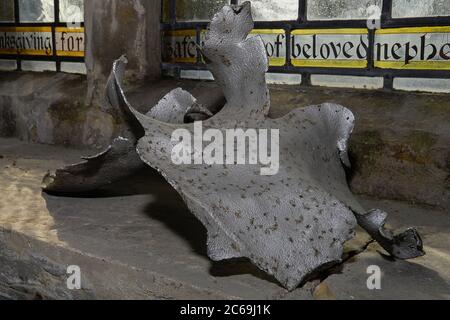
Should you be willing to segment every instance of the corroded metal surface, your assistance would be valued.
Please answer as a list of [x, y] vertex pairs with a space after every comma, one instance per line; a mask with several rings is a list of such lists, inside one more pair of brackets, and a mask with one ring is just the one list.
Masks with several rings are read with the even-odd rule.
[[[171, 160], [171, 151], [175, 144], [171, 139], [172, 132], [180, 127], [155, 121], [131, 108], [124, 97], [124, 102], [141, 122], [147, 133], [138, 143], [138, 151], [143, 161], [160, 172], [181, 195], [189, 208], [208, 229], [208, 256], [215, 261], [239, 257], [247, 257], [260, 268], [275, 276], [286, 288], [293, 289], [307, 276], [323, 266], [340, 261], [344, 243], [353, 236], [356, 220], [351, 210], [327, 189], [345, 189], [345, 175], [337, 150], [337, 141], [352, 128], [352, 119], [346, 120], [351, 115], [343, 106], [325, 105], [295, 111], [281, 119], [274, 120], [263, 117], [257, 119], [238, 117], [238, 121], [220, 114], [228, 109], [228, 105], [218, 114], [202, 123], [204, 128], [247, 128], [280, 128], [280, 170], [276, 176], [260, 176], [261, 165], [204, 165], [174, 166]], [[318, 144], [324, 146], [318, 153], [311, 152]], [[194, 131], [194, 124], [183, 126], [190, 131]], [[331, 159], [326, 164], [318, 160], [323, 157]]]
[[[119, 99], [113, 85], [116, 76], [111, 75], [107, 83], [106, 98], [114, 112], [118, 112], [125, 121], [121, 135], [112, 142], [105, 150], [94, 156], [84, 158], [82, 162], [64, 167], [46, 175], [43, 180], [43, 189], [48, 192], [61, 193], [67, 194], [92, 191], [129, 176], [139, 171], [145, 166], [136, 152], [136, 144], [138, 139], [143, 136], [143, 132], [135, 120], [127, 117], [120, 106]], [[197, 101], [191, 94], [177, 87], [169, 93], [156, 104], [146, 115], [162, 122], [182, 124], [186, 121], [201, 120], [212, 116], [211, 112]], [[216, 108], [216, 104], [212, 103], [211, 108]], [[217, 94], [212, 97], [220, 99]]]
[[385, 228], [385, 226], [388, 215], [387, 213], [380, 210], [373, 210], [364, 215], [356, 215], [359, 225], [365, 229], [385, 250], [398, 259], [408, 259], [424, 255], [422, 240], [418, 232], [414, 228], [410, 228], [403, 232], [396, 235], [390, 230]]
[[[354, 198], [348, 187], [343, 165], [350, 165], [347, 153], [347, 144], [354, 125], [354, 116], [347, 108], [333, 104], [324, 104], [295, 110], [278, 120], [267, 117], [270, 106], [269, 92], [265, 80], [268, 62], [261, 37], [247, 37], [254, 27], [249, 2], [239, 6], [235, 5], [226, 6], [214, 17], [206, 34], [205, 44], [202, 50], [211, 71], [223, 91], [227, 104], [213, 116], [197, 105], [194, 98], [181, 91], [171, 92], [151, 113], [143, 114], [135, 110], [127, 100], [121, 83], [127, 61], [124, 56], [114, 63], [112, 75], [108, 84], [108, 95], [112, 105], [118, 107], [136, 131], [145, 131], [145, 135], [137, 137], [137, 152], [142, 161], [158, 171], [180, 194], [194, 215], [201, 221], [208, 231], [208, 256], [215, 261], [245, 256], [261, 269], [273, 275], [287, 289], [292, 290], [315, 273], [341, 260], [344, 243], [353, 237], [357, 221], [392, 255], [399, 258], [412, 258], [423, 254], [421, 241], [416, 231], [411, 229], [396, 237], [383, 227], [387, 215], [378, 211], [366, 212]], [[187, 116], [191, 121], [200, 119], [203, 130], [213, 129], [225, 136], [227, 129], [248, 129], [279, 130], [279, 167], [276, 175], [261, 175], [263, 164], [238, 165], [234, 164], [216, 165], [197, 164], [177, 165], [173, 163], [172, 152], [178, 141], [172, 141], [172, 133], [179, 128], [193, 134], [200, 122], [180, 124]], [[273, 142], [268, 149], [269, 153], [277, 151]], [[224, 141], [218, 143], [226, 150]]]
[[[180, 127], [157, 121], [136, 111], [128, 102], [121, 87], [121, 73], [126, 62], [123, 58], [116, 62], [113, 72], [116, 76], [116, 87], [122, 99], [122, 106], [128, 109], [140, 122], [146, 133], [139, 141], [137, 149], [143, 161], [160, 172], [181, 195], [191, 210], [208, 229], [208, 254], [212, 260], [221, 260], [236, 257], [247, 257], [260, 268], [275, 276], [286, 288], [293, 289], [310, 275], [326, 266], [340, 261], [344, 243], [353, 236], [356, 220], [352, 211], [363, 212], [347, 187], [345, 175], [341, 162], [348, 165], [347, 142], [354, 126], [354, 117], [350, 111], [341, 106], [328, 104], [295, 110], [281, 119], [271, 119], [267, 117], [270, 105], [265, 76], [268, 65], [263, 43], [259, 37], [246, 38], [253, 27], [249, 3], [239, 6], [227, 6], [215, 16], [206, 35], [203, 53], [216, 80], [223, 89], [227, 103], [221, 111], [202, 123], [204, 129], [218, 129], [225, 135], [225, 129], [232, 128], [280, 129], [280, 169], [275, 176], [260, 176], [261, 165], [196, 165], [176, 166], [172, 163], [171, 152], [177, 143], [171, 140], [172, 132]], [[182, 127], [193, 134], [195, 126], [191, 124]]]

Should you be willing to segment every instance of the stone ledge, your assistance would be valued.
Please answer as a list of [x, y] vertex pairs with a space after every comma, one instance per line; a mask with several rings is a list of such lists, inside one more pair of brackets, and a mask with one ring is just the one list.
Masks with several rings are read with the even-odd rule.
[[[447, 231], [449, 227], [448, 213], [390, 201], [361, 199], [367, 208], [378, 207], [391, 213], [390, 221], [394, 227], [417, 226], [423, 235], [428, 255], [412, 261], [385, 262], [381, 248], [371, 246], [369, 251], [360, 252], [367, 242], [367, 238], [353, 248], [356, 252], [349, 252], [346, 262], [339, 266], [320, 283], [320, 279], [308, 283], [303, 287], [289, 293], [247, 261], [239, 260], [215, 263], [206, 258], [206, 236], [204, 228], [188, 211], [175, 191], [160, 177], [151, 170], [105, 189], [89, 197], [67, 198], [42, 194], [40, 188], [41, 178], [47, 170], [75, 161], [84, 151], [51, 146], [24, 143], [14, 139], [0, 139], [0, 188], [2, 192], [0, 199], [0, 299], [24, 298], [28, 299], [132, 299], [318, 299], [331, 298], [346, 299], [359, 298], [364, 299], [405, 298], [406, 292], [409, 299], [445, 297], [443, 290], [450, 288], [450, 239]], [[375, 294], [365, 291], [364, 287], [367, 277], [364, 269], [367, 257], [381, 265], [399, 288]], [[67, 289], [65, 271], [68, 265], [81, 266], [83, 290], [74, 292]], [[403, 274], [410, 272], [409, 278], [396, 276], [396, 270], [402, 270]], [[426, 277], [427, 281], [411, 282], [414, 277]]]

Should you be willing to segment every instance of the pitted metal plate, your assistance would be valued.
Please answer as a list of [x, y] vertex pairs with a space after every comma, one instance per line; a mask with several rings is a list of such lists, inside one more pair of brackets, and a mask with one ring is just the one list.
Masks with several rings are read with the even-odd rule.
[[[113, 109], [121, 114], [125, 121], [125, 127], [120, 136], [113, 141], [111, 145], [97, 155], [83, 158], [85, 161], [56, 170], [56, 172], [47, 174], [43, 180], [43, 189], [48, 192], [69, 194], [92, 191], [109, 184], [132, 175], [140, 170], [145, 166], [136, 152], [136, 145], [137, 141], [143, 134], [142, 128], [136, 123], [135, 119], [129, 119], [123, 114], [122, 109], [119, 104], [119, 99], [112, 83], [114, 78], [112, 75], [109, 79], [106, 92], [106, 98]], [[147, 115], [159, 121], [170, 123], [183, 123], [186, 116], [193, 110], [197, 116], [209, 117], [210, 113], [206, 108], [198, 105], [195, 98], [189, 93], [179, 88], [177, 88], [168, 93], [157, 105], [150, 109]]]
[[328, 104], [295, 110], [281, 119], [269, 119], [267, 115], [270, 107], [268, 90], [264, 79], [268, 64], [263, 43], [259, 37], [246, 38], [253, 27], [249, 3], [240, 6], [225, 6], [213, 19], [207, 32], [203, 53], [216, 80], [222, 86], [227, 103], [221, 111], [201, 124], [203, 129], [218, 129], [224, 137], [226, 129], [239, 128], [278, 129], [280, 133], [280, 168], [276, 176], [261, 176], [261, 165], [174, 165], [170, 153], [178, 142], [170, 140], [174, 130], [184, 128], [194, 135], [195, 125], [176, 126], [159, 122], [136, 111], [128, 102], [121, 87], [120, 74], [126, 61], [122, 58], [116, 62], [113, 71], [116, 76], [116, 86], [123, 106], [140, 122], [146, 133], [144, 137], [139, 140], [137, 150], [143, 161], [160, 172], [181, 195], [191, 210], [208, 229], [208, 254], [214, 261], [236, 257], [247, 257], [260, 268], [275, 276], [286, 288], [293, 289], [315, 271], [340, 260], [342, 255], [343, 244], [353, 236], [356, 220], [352, 210], [360, 214], [364, 211], [354, 198], [348, 188], [342, 163], [349, 165], [347, 154], [347, 142], [354, 126], [354, 117], [350, 111], [338, 105]]
[[[109, 99], [131, 123], [139, 123], [139, 129], [146, 132], [137, 142], [137, 151], [143, 162], [156, 169], [180, 194], [194, 215], [204, 224], [208, 232], [208, 255], [213, 261], [245, 256], [263, 270], [273, 275], [288, 289], [292, 290], [314, 273], [341, 260], [344, 243], [353, 237], [357, 221], [391, 254], [400, 258], [412, 258], [423, 254], [421, 239], [413, 228], [395, 237], [384, 226], [386, 215], [378, 211], [366, 212], [354, 198], [347, 185], [343, 164], [350, 165], [347, 153], [348, 140], [354, 125], [354, 116], [347, 108], [333, 104], [324, 104], [295, 110], [280, 119], [268, 119], [270, 104], [269, 94], [265, 79], [268, 63], [263, 43], [260, 37], [247, 38], [253, 27], [249, 2], [239, 5], [226, 6], [215, 15], [207, 31], [203, 54], [216, 80], [223, 90], [227, 103], [218, 113], [201, 123], [203, 130], [213, 129], [224, 137], [227, 129], [279, 130], [279, 169], [276, 175], [261, 175], [262, 164], [237, 165], [233, 164], [218, 165], [208, 164], [174, 165], [171, 153], [178, 142], [172, 140], [172, 133], [180, 128], [193, 135], [198, 124], [179, 124], [185, 110], [197, 111], [195, 99], [179, 92], [175, 98], [169, 95], [153, 113], [141, 114], [130, 105], [124, 93], [122, 80], [127, 60], [123, 57], [115, 62], [108, 86]], [[171, 112], [167, 117], [159, 116], [155, 120], [155, 113]], [[180, 105], [163, 106], [169, 100]], [[227, 148], [224, 142], [215, 141], [223, 149]], [[270, 144], [268, 152], [275, 152], [274, 145]]]

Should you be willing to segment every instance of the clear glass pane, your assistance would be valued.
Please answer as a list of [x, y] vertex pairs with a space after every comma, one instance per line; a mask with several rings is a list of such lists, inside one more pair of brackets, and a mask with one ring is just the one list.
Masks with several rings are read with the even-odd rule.
[[17, 69], [17, 62], [14, 60], [6, 60], [0, 59], [0, 70], [5, 71], [12, 71]]
[[55, 62], [47, 61], [32, 61], [24, 60], [21, 62], [22, 70], [25, 71], [43, 72], [46, 71], [56, 71], [56, 64]]
[[266, 80], [268, 84], [274, 84], [295, 85], [300, 85], [302, 81], [302, 75], [300, 74], [295, 74], [275, 73], [266, 73]]
[[379, 89], [383, 88], [384, 83], [384, 79], [381, 77], [373, 77], [351, 76], [325, 75], [311, 75], [311, 84], [317, 86], [344, 88], [370, 89]]
[[74, 24], [84, 22], [84, 0], [60, 0], [60, 20], [61, 22], [65, 22], [74, 23]]
[[3, 22], [13, 22], [14, 20], [14, 1], [12, 0], [0, 0], [0, 21]]
[[[293, 20], [298, 20], [299, 0], [251, 0], [252, 10], [252, 14], [255, 21], [270, 21]], [[238, 2], [242, 3], [247, 0], [241, 0]]]
[[319, 20], [360, 19], [368, 19], [369, 17], [378, 16], [381, 14], [382, 4], [382, 0], [332, 0], [334, 1], [326, 0], [309, 0], [308, 5], [307, 16], [309, 20]]
[[180, 73], [180, 78], [182, 79], [201, 80], [208, 80], [213, 81], [214, 77], [210, 71], [202, 70], [181, 70]]
[[178, 21], [209, 21], [214, 15], [218, 11], [225, 5], [231, 2], [228, 0], [176, 0], [176, 16]]
[[450, 0], [393, 0], [392, 15], [394, 18], [415, 17], [421, 17], [444, 16], [450, 16]]
[[450, 79], [436, 79], [414, 78], [395, 78], [393, 85], [394, 89], [408, 91], [432, 92], [441, 93], [450, 93]]
[[54, 0], [19, 0], [19, 6], [20, 22], [54, 22]]
[[86, 74], [86, 67], [85, 63], [65, 62], [61, 62], [61, 69], [60, 67], [61, 72], [71, 73], [80, 74]]

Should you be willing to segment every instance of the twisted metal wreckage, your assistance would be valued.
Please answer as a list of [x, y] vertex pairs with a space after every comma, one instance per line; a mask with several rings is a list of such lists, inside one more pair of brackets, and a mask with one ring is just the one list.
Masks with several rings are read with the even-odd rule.
[[[292, 290], [318, 272], [342, 260], [344, 243], [354, 237], [357, 224], [366, 230], [392, 256], [403, 260], [424, 255], [421, 238], [414, 228], [397, 235], [384, 228], [387, 214], [379, 210], [365, 211], [349, 190], [343, 165], [351, 166], [347, 155], [347, 143], [354, 126], [354, 116], [349, 110], [339, 105], [329, 103], [294, 110], [282, 118], [272, 119], [268, 117], [270, 102], [265, 76], [268, 69], [268, 62], [262, 38], [248, 36], [254, 25], [249, 2], [240, 5], [228, 5], [214, 16], [207, 31], [202, 53], [226, 99], [224, 107], [214, 115], [190, 94], [180, 89], [173, 90], [145, 115], [136, 111], [127, 100], [122, 87], [122, 81], [127, 61], [124, 56], [115, 62], [107, 87], [107, 97], [112, 107], [118, 109], [127, 121], [128, 127], [105, 151], [80, 163], [58, 170], [44, 178], [45, 190], [51, 192], [76, 192], [93, 190], [136, 172], [144, 163], [157, 170], [180, 194], [190, 210], [206, 227], [208, 234], [208, 256], [214, 261], [242, 257], [249, 258], [256, 266], [275, 277], [285, 288]], [[205, 129], [217, 129], [223, 132], [228, 128], [280, 129], [280, 165], [278, 174], [271, 176], [260, 175], [261, 165], [174, 165], [171, 160], [171, 150], [177, 142], [171, 140], [172, 133], [179, 128], [194, 132], [193, 120], [203, 120], [202, 124]]]

